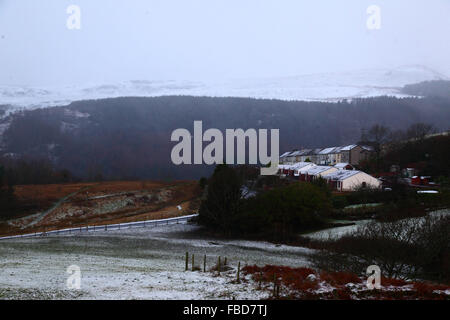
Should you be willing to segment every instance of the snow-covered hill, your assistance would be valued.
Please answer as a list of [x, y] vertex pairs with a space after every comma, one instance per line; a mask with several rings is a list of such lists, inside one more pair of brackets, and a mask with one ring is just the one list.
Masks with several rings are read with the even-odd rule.
[[290, 100], [331, 101], [346, 99], [387, 95], [392, 96], [406, 96], [400, 92], [400, 88], [405, 85], [430, 80], [447, 80], [447, 77], [431, 69], [421, 66], [405, 66], [394, 69], [378, 69], [364, 70], [342, 73], [328, 73], [304, 75], [299, 76], [261, 79], [244, 79], [210, 82], [168, 81], [149, 81], [145, 80], [131, 81], [109, 84], [98, 84], [82, 86], [38, 87], [0, 86], [0, 107], [7, 108], [7, 113], [16, 110], [65, 105], [78, 100], [96, 99], [129, 96], [145, 96], [182, 95], [224, 97], [245, 97]]

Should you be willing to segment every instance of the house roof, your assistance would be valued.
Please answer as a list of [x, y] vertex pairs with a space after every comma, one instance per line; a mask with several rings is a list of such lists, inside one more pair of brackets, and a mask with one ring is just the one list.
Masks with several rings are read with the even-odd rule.
[[283, 158], [288, 156], [293, 152], [290, 151], [288, 152], [286, 152], [281, 155], [280, 158]]
[[349, 145], [341, 147], [341, 151], [349, 151], [353, 149], [359, 145], [353, 144], [351, 145]]
[[365, 150], [370, 151], [374, 151], [374, 148], [371, 146], [360, 146]]
[[306, 155], [310, 154], [312, 150], [310, 149], [303, 149], [302, 151], [301, 149], [301, 154], [299, 155]]
[[296, 150], [292, 152], [289, 156], [297, 156], [301, 154], [301, 150]]
[[331, 148], [326, 148], [319, 152], [320, 155], [323, 155], [332, 153], [335, 148], [336, 150], [336, 147], [329, 147]]
[[334, 167], [326, 166], [314, 166], [314, 167], [306, 169], [305, 172], [306, 173], [309, 175], [316, 175], [326, 171], [333, 168]]
[[[296, 150], [284, 153], [280, 158], [282, 157], [295, 156], [316, 155], [324, 155], [342, 152], [345, 151], [349, 151], [359, 146], [356, 144], [351, 144], [351, 145], [323, 148], [324, 149], [319, 148], [315, 149], [306, 149]], [[369, 146], [361, 146], [364, 150], [371, 151], [373, 151], [373, 148]]]
[[336, 181], [342, 181], [347, 179], [357, 174], [362, 173], [362, 171], [354, 170], [339, 170], [335, 172], [324, 176], [324, 178]]
[[324, 149], [318, 148], [316, 150], [315, 148], [312, 152], [312, 154], [317, 155]]
[[334, 167], [339, 169], [343, 169], [348, 166], [350, 165], [352, 167], [349, 163], [336, 163], [338, 164], [334, 165]]
[[310, 166], [314, 165], [313, 163], [309, 162], [300, 162], [296, 163], [290, 166], [291, 170], [299, 170], [308, 166]]

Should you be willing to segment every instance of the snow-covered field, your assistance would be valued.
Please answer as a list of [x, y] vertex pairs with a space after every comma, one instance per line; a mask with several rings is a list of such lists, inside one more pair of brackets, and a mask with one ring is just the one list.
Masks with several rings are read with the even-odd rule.
[[[264, 242], [242, 241], [227, 241], [207, 239], [199, 239], [196, 234], [197, 227], [192, 225], [172, 225], [156, 228], [124, 230], [65, 236], [1, 241], [0, 246], [0, 299], [233, 299], [261, 299], [269, 297], [269, 292], [257, 290], [257, 285], [250, 280], [244, 283], [234, 284], [238, 260], [242, 266], [255, 264], [260, 265], [273, 264], [300, 267], [309, 266], [307, 257], [311, 250], [297, 247], [279, 246]], [[207, 255], [207, 270], [216, 265], [219, 255], [223, 260], [226, 256], [229, 264], [233, 269], [218, 276], [214, 272], [185, 271], [185, 255], [187, 251], [195, 256], [197, 266], [203, 266], [203, 255]], [[70, 275], [65, 271], [72, 265], [78, 265], [81, 269], [81, 290], [69, 290], [65, 284]]]
[[[5, 114], [22, 109], [30, 109], [53, 106], [63, 106], [79, 100], [110, 98], [127, 96], [148, 97], [171, 95], [178, 95], [224, 97], [240, 97], [270, 99], [318, 101], [338, 101], [344, 99], [348, 99], [381, 96], [389, 96], [404, 97], [400, 90], [404, 85], [431, 80], [444, 80], [449, 78], [425, 66], [401, 66], [394, 69], [379, 69], [363, 70], [335, 73], [310, 74], [286, 77], [255, 79], [239, 79], [199, 82], [174, 80], [170, 81], [139, 80], [105, 84], [101, 83], [86, 84], [81, 86], [50, 86], [44, 87], [14, 86], [0, 85], [0, 105], [9, 106]], [[87, 115], [79, 114], [81, 118]]]

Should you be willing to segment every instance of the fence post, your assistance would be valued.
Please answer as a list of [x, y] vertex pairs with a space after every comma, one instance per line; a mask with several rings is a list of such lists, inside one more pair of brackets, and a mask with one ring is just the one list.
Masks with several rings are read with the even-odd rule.
[[206, 272], [206, 254], [204, 255], [203, 268], [203, 272]]
[[218, 260], [218, 272], [220, 276], [221, 266], [221, 258], [219, 255]]
[[188, 258], [189, 254], [190, 253], [186, 252], [185, 261], [185, 271], [189, 270], [188, 269]]
[[194, 258], [195, 254], [192, 254], [192, 271], [194, 271], [195, 267], [194, 268], [195, 264]]
[[275, 298], [276, 294], [276, 273], [274, 273], [273, 278], [274, 285], [273, 288], [273, 295]]
[[237, 277], [237, 282], [240, 282], [240, 261], [238, 262]]

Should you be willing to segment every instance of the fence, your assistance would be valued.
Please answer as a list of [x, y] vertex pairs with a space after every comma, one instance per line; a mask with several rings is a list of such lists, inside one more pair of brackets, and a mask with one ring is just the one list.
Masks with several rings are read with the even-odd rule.
[[0, 237], [0, 240], [23, 238], [38, 237], [42, 236], [55, 235], [72, 234], [85, 232], [106, 231], [119, 230], [135, 228], [157, 227], [158, 226], [176, 224], [182, 223], [186, 223], [193, 218], [198, 216], [198, 213], [193, 215], [184, 216], [178, 217], [165, 219], [155, 220], [151, 220], [135, 222], [115, 224], [106, 225], [90, 226], [63, 229], [44, 232], [39, 232], [14, 236]]

